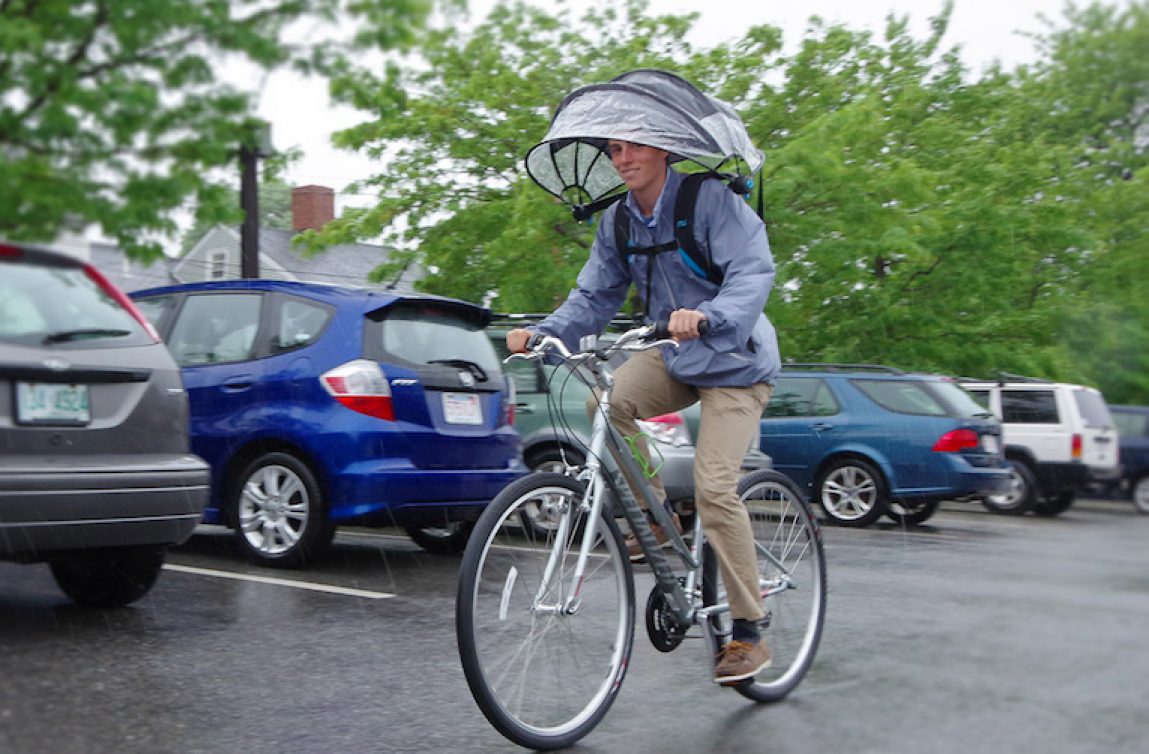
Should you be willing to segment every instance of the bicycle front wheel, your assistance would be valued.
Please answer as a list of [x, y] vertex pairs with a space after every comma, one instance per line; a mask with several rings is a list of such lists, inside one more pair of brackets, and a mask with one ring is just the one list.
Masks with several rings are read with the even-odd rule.
[[[634, 595], [630, 566], [617, 525], [605, 514], [597, 520], [583, 581], [575, 584], [573, 574], [587, 526], [587, 514], [579, 510], [584, 488], [580, 482], [559, 474], [536, 473], [510, 484], [488, 505], [471, 536], [460, 568], [457, 601], [456, 628], [461, 661], [470, 689], [484, 715], [504, 736], [523, 746], [538, 749], [565, 748], [586, 735], [603, 718], [616, 697], [629, 663], [633, 641]], [[543, 525], [527, 526], [527, 512], [554, 517]]]
[[[827, 577], [820, 528], [800, 489], [784, 474], [771, 470], [759, 470], [748, 475], [739, 482], [738, 492], [749, 513], [757, 549], [759, 577], [766, 616], [763, 622], [763, 636], [772, 655], [772, 665], [753, 679], [733, 686], [741, 694], [756, 701], [769, 702], [782, 699], [794, 689], [809, 669], [820, 641], [825, 616]], [[710, 589], [704, 582], [703, 595], [705, 603], [725, 602], [721, 585]], [[718, 581], [713, 552], [707, 552], [704, 573]], [[729, 626], [729, 614], [725, 614], [721, 630]]]

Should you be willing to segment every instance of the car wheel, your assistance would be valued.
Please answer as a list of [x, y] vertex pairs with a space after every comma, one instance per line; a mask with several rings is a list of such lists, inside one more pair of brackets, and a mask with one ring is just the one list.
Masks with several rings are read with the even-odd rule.
[[230, 514], [240, 548], [253, 563], [269, 567], [292, 568], [301, 566], [321, 552], [330, 544], [335, 528], [329, 520], [317, 481], [308, 466], [293, 456], [282, 452], [272, 452], [259, 457], [246, 467], [231, 494]]
[[815, 497], [820, 504], [827, 519], [839, 525], [850, 527], [864, 527], [870, 525], [886, 512], [888, 504], [885, 482], [881, 474], [870, 464], [859, 459], [850, 458], [837, 461], [827, 468], [819, 477], [815, 486]]
[[449, 555], [461, 553], [465, 549], [467, 542], [474, 527], [474, 522], [465, 522], [459, 521], [447, 523], [441, 526], [423, 526], [411, 525], [404, 527], [411, 539], [423, 549], [433, 554]]
[[912, 526], [921, 524], [933, 516], [940, 506], [940, 500], [904, 502], [891, 501], [885, 515], [897, 523], [904, 526]]
[[[555, 531], [564, 501], [563, 496], [553, 496], [549, 498], [543, 498], [538, 501], [531, 501], [523, 507], [520, 515], [523, 526], [537, 537], [544, 538], [551, 532]], [[585, 462], [583, 455], [578, 451], [566, 449], [560, 450], [556, 445], [530, 454], [526, 465], [534, 472], [549, 472], [565, 474], [569, 466], [582, 466]]]
[[50, 566], [54, 577], [61, 590], [79, 606], [100, 608], [121, 607], [142, 598], [156, 582], [163, 565], [166, 549], [160, 545], [103, 549], [65, 555], [51, 561]]
[[1033, 509], [1036, 514], [1051, 517], [1056, 516], [1068, 510], [1072, 505], [1075, 499], [1075, 492], [1071, 490], [1066, 491], [1060, 491], [1044, 496], [1035, 504]]
[[1149, 474], [1140, 477], [1133, 482], [1130, 488], [1131, 498], [1136, 510], [1144, 514], [1149, 514]]
[[1005, 493], [981, 497], [983, 504], [988, 510], [996, 513], [1010, 515], [1021, 515], [1032, 509], [1036, 503], [1036, 479], [1030, 467], [1024, 462], [1008, 459], [1011, 468], [1010, 481], [1010, 489]]

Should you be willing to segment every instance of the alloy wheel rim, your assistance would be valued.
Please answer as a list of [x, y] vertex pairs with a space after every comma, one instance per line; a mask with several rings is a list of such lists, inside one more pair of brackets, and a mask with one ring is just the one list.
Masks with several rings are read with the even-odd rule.
[[245, 483], [241, 496], [238, 513], [240, 528], [247, 543], [256, 551], [264, 555], [275, 556], [282, 555], [297, 546], [307, 525], [310, 508], [310, 496], [301, 478], [289, 468], [279, 465], [268, 465], [256, 471]]
[[841, 520], [856, 520], [868, 514], [874, 507], [877, 501], [877, 484], [871, 476], [860, 468], [852, 466], [846, 466], [837, 469], [827, 476], [823, 484], [821, 499], [823, 506], [832, 516]]

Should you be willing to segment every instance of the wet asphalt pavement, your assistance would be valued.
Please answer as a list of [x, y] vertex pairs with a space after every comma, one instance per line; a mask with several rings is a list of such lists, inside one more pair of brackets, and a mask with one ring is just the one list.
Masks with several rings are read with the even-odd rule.
[[[815, 666], [799, 688], [782, 703], [760, 707], [710, 683], [703, 642], [690, 639], [671, 655], [651, 648], [639, 618], [634, 659], [618, 701], [600, 726], [571, 751], [585, 752], [970, 753], [1149, 752], [1149, 516], [1138, 516], [1127, 501], [1083, 501], [1056, 519], [991, 516], [974, 503], [949, 503], [923, 527], [904, 531], [890, 525], [861, 530], [825, 529], [830, 587], [826, 630]], [[456, 558], [428, 555], [395, 532], [341, 534], [331, 556], [307, 571], [270, 571], [249, 566], [235, 555], [225, 534], [209, 530], [169, 555], [169, 567], [149, 596], [130, 608], [100, 612], [73, 608], [56, 588], [47, 567], [0, 564], [0, 754], [25, 754], [469, 752], [521, 751], [490, 728], [471, 698], [458, 662], [453, 621]], [[644, 601], [652, 581], [641, 573], [638, 590]], [[343, 591], [300, 589], [299, 581]]]

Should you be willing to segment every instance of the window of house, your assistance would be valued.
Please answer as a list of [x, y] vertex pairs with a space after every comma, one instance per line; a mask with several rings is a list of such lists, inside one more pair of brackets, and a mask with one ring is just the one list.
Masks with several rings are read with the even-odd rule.
[[226, 279], [227, 268], [226, 261], [227, 259], [225, 251], [217, 251], [210, 254], [209, 261], [208, 279], [213, 280]]

